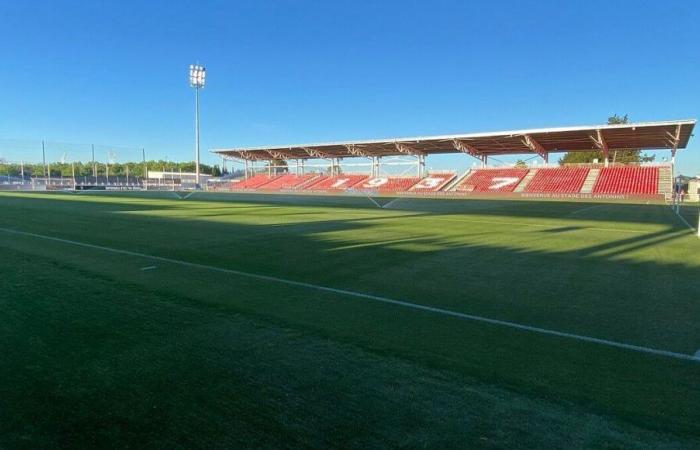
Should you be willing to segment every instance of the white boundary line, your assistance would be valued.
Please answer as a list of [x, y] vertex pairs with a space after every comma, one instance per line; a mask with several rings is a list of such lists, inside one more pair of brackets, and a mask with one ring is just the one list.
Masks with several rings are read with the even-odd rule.
[[177, 199], [182, 200], [184, 200], [190, 197], [195, 191], [190, 192], [183, 196], [182, 196], [177, 192], [173, 191], [173, 193]]
[[396, 198], [395, 198], [384, 205], [383, 204], [382, 208], [387, 208], [395, 202], [402, 198], [403, 197], [398, 197]]
[[691, 230], [695, 233], [696, 229], [677, 211], [674, 208], [673, 211], [682, 222]]
[[501, 326], [519, 330], [591, 343], [643, 353], [700, 363], [700, 359], [693, 355], [658, 349], [559, 331], [532, 326], [453, 311], [370, 294], [312, 284], [265, 275], [251, 273], [202, 264], [119, 249], [50, 236], [0, 227], [1, 232], [31, 237], [113, 253], [144, 258], [184, 266], [282, 284], [370, 300], [467, 320]]
[[382, 209], [383, 207], [370, 196], [368, 195], [365, 197], [367, 198], [379, 208]]
[[608, 206], [607, 204], [604, 204], [600, 205], [594, 205], [578, 209], [570, 213], [566, 214], [566, 217], [572, 216], [583, 212], [586, 211], [604, 206]]

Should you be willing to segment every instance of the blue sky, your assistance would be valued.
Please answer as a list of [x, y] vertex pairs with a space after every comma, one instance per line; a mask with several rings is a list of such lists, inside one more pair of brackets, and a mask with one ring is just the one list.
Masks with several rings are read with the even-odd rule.
[[[697, 118], [700, 104], [699, 7], [692, 1], [485, 2], [443, 1], [210, 1], [12, 2], [0, 1], [1, 68], [0, 139], [93, 143], [145, 148], [149, 158], [193, 159], [193, 93], [187, 84], [187, 66], [196, 60], [207, 66], [207, 86], [202, 94], [202, 148], [276, 144], [453, 133], [603, 123], [611, 113], [628, 114], [635, 121]], [[694, 137], [688, 149], [678, 154], [681, 173], [700, 174], [700, 142]], [[472, 162], [467, 156], [457, 155], [433, 158], [428, 164], [435, 168], [465, 168]], [[25, 155], [17, 156], [17, 147], [0, 144], [0, 157], [39, 159], [35, 146], [25, 143]], [[117, 150], [119, 160], [134, 152]]]

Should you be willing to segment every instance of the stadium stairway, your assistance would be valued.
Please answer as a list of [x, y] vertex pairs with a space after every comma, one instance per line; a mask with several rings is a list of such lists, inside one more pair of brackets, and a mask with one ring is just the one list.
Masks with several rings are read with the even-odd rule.
[[672, 195], [673, 189], [672, 171], [670, 166], [663, 166], [659, 168], [658, 189], [658, 193], [663, 195], [667, 198], [670, 199]]
[[514, 190], [514, 192], [523, 192], [527, 186], [536, 174], [538, 171], [538, 169], [531, 169]]
[[592, 193], [593, 187], [596, 182], [600, 172], [600, 168], [591, 168], [585, 180], [581, 189], [580, 193], [584, 193], [588, 194]]
[[468, 169], [461, 175], [456, 177], [453, 180], [443, 187], [442, 191], [454, 191], [459, 184], [467, 177], [468, 177], [472, 170]]

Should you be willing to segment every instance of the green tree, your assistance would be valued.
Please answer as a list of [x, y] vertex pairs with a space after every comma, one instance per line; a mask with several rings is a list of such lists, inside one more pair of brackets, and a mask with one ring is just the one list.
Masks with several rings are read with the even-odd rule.
[[[272, 159], [268, 164], [268, 166], [273, 166], [272, 171], [273, 174], [279, 174], [288, 172], [287, 161], [282, 159]], [[275, 166], [283, 166], [281, 167], [273, 167]]]

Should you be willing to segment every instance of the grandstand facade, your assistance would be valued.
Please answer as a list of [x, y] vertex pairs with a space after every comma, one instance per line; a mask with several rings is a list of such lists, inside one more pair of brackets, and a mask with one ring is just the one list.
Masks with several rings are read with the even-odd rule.
[[[327, 192], [363, 192], [414, 195], [491, 195], [532, 197], [607, 198], [668, 198], [673, 190], [674, 166], [677, 149], [686, 148], [696, 120], [671, 121], [508, 131], [500, 132], [316, 144], [214, 150], [220, 157], [244, 163], [246, 177], [216, 187], [222, 189], [256, 191]], [[481, 162], [480, 167], [459, 174], [455, 172], [426, 172], [425, 167], [426, 156], [446, 153], [462, 153]], [[671, 153], [670, 164], [623, 165], [611, 163], [608, 155], [616, 149], [667, 150]], [[548, 165], [550, 153], [600, 151], [604, 159], [596, 164], [557, 166]], [[531, 167], [488, 167], [488, 156], [517, 154], [540, 157], [544, 164]], [[382, 161], [389, 157], [409, 158], [404, 164], [415, 164], [416, 176], [381, 176]], [[365, 160], [368, 173], [342, 173], [340, 161], [347, 159]], [[262, 173], [257, 173], [254, 166], [261, 162], [265, 163]], [[272, 172], [279, 167], [289, 171], [281, 175]], [[285, 160], [285, 166], [275, 166], [278, 160]], [[321, 164], [310, 164], [313, 159]], [[313, 171], [322, 167], [322, 173]]]
[[334, 175], [312, 174], [297, 175], [288, 173], [280, 175], [257, 174], [249, 178], [230, 181], [217, 189], [241, 191], [316, 193], [337, 193], [341, 192], [372, 193], [452, 195], [501, 195], [527, 197], [616, 198], [646, 197], [651, 198], [664, 198], [672, 193], [671, 164], [656, 165], [599, 167], [595, 165], [572, 167], [568, 166], [535, 168], [484, 168], [472, 169], [459, 176], [454, 173], [444, 173], [428, 174], [422, 177], [386, 176], [372, 176], [360, 174], [348, 174]]

